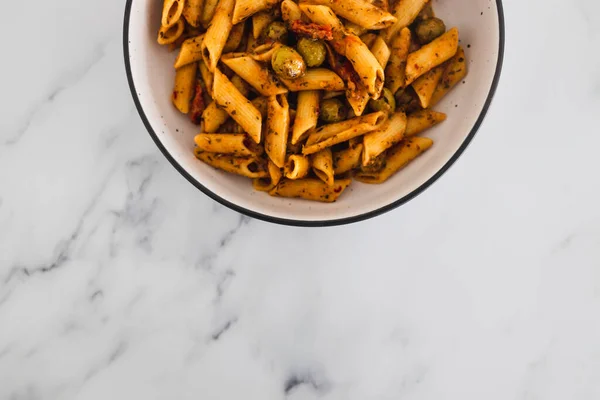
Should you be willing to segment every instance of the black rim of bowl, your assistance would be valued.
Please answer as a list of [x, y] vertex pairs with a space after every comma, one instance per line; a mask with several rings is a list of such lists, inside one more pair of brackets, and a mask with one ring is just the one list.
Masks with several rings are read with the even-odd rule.
[[502, 0], [496, 0], [499, 23], [499, 43], [498, 56], [494, 78], [483, 108], [475, 124], [462, 144], [449, 160], [442, 166], [440, 170], [420, 186], [407, 195], [387, 205], [375, 210], [355, 216], [340, 219], [308, 221], [275, 217], [259, 213], [234, 204], [216, 194], [204, 186], [193, 177], [179, 164], [162, 144], [152, 127], [140, 103], [133, 80], [130, 62], [129, 41], [129, 26], [131, 10], [133, 0], [127, 0], [125, 10], [123, 34], [123, 42], [124, 58], [128, 82], [133, 99], [138, 112], [148, 132], [159, 149], [180, 174], [201, 191], [212, 199], [233, 210], [254, 218], [273, 223], [285, 225], [305, 227], [319, 227], [349, 224], [365, 220], [378, 216], [394, 209], [406, 203], [422, 193], [436, 181], [453, 165], [466, 149], [478, 131], [489, 109], [497, 88], [500, 78], [503, 64], [505, 40], [505, 26]]

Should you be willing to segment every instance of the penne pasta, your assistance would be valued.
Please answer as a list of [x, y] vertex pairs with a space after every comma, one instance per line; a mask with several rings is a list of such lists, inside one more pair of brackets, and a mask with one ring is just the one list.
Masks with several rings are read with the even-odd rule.
[[199, 71], [206, 88], [207, 91], [212, 98], [212, 88], [214, 79], [214, 75], [210, 72], [208, 68], [204, 62], [199, 62], [198, 65]]
[[384, 39], [389, 43], [400, 30], [411, 25], [429, 0], [397, 0], [392, 10], [392, 15], [396, 17], [397, 19], [395, 23], [384, 31]]
[[217, 69], [215, 69], [214, 74], [213, 93], [214, 101], [224, 109], [249, 135], [256, 143], [260, 143], [261, 139], [261, 132], [262, 116], [255, 106], [245, 97], [240, 92], [229, 80], [226, 76]]
[[361, 164], [361, 159], [364, 146], [362, 143], [358, 143], [354, 144], [351, 143], [348, 149], [346, 149], [333, 153], [334, 175], [340, 175], [350, 171], [360, 166]]
[[270, 62], [272, 58], [274, 52], [281, 47], [281, 44], [277, 42], [272, 43], [256, 46], [253, 52], [249, 54], [255, 61], [264, 62]]
[[206, 28], [208, 28], [214, 16], [219, 0], [205, 0], [205, 2], [201, 18], [202, 25]]
[[195, 136], [194, 140], [197, 147], [200, 150], [212, 153], [231, 154], [238, 156], [249, 156], [256, 157], [261, 154], [260, 147], [250, 139], [247, 135], [242, 133], [238, 134], [218, 133], [202, 133]]
[[407, 116], [403, 111], [395, 113], [378, 129], [365, 135], [363, 138], [364, 149], [363, 154], [362, 164], [366, 166], [372, 162], [372, 160], [403, 139], [407, 125]]
[[335, 123], [323, 126], [311, 133], [307, 140], [306, 144], [311, 145], [330, 138], [340, 133], [360, 125], [370, 125], [373, 129], [383, 123], [388, 118], [384, 112], [375, 112], [366, 115]]
[[295, 154], [289, 156], [285, 164], [284, 170], [284, 174], [286, 178], [294, 180], [304, 178], [309, 173], [310, 169], [310, 162], [308, 158], [304, 156]]
[[322, 141], [312, 144], [304, 146], [302, 153], [308, 155], [316, 153], [322, 150], [340, 143], [342, 143], [351, 139], [365, 134], [372, 131], [378, 127], [370, 124], [366, 124], [362, 123], [334, 135]]
[[201, 35], [185, 40], [181, 47], [178, 55], [175, 61], [174, 66], [176, 69], [188, 64], [202, 60], [202, 54], [201, 47], [204, 36], [205, 35]]
[[362, 171], [354, 175], [356, 179], [364, 183], [375, 184], [379, 184], [384, 182], [424, 152], [428, 150], [433, 144], [432, 140], [428, 138], [418, 137], [414, 137], [403, 141], [389, 151], [387, 155], [385, 165], [380, 171], [374, 172], [366, 172]]
[[253, 188], [258, 191], [269, 192], [275, 188], [280, 181], [283, 175], [282, 174], [281, 169], [276, 166], [273, 162], [269, 160], [267, 169], [270, 176], [263, 178], [257, 178], [253, 180]]
[[344, 90], [345, 85], [341, 78], [334, 72], [328, 69], [322, 68], [314, 68], [308, 70], [303, 76], [294, 80], [286, 80], [282, 79], [282, 81], [290, 91], [321, 90], [332, 91]]
[[274, 164], [280, 168], [284, 168], [290, 121], [289, 110], [286, 94], [269, 97], [268, 104], [267, 131], [265, 139], [265, 151]]
[[433, 94], [430, 102], [430, 106], [436, 105], [456, 84], [464, 79], [467, 74], [467, 67], [465, 54], [463, 48], [459, 47], [457, 53], [443, 71], [441, 79]]
[[167, 27], [163, 26], [159, 29], [157, 41], [160, 45], [166, 45], [175, 43], [182, 35], [185, 28], [185, 24], [182, 20], [178, 20], [174, 25]]
[[404, 87], [405, 85], [406, 62], [410, 48], [412, 35], [410, 29], [404, 27], [397, 36], [393, 40], [389, 63], [385, 70], [385, 74], [386, 78], [385, 85], [392, 93], [396, 93], [399, 89]]
[[412, 53], [408, 54], [406, 69], [406, 85], [410, 84], [418, 78], [434, 68], [440, 65], [451, 58], [457, 53], [458, 47], [458, 29], [452, 28], [441, 36]]
[[267, 68], [256, 61], [250, 56], [246, 54], [241, 56], [223, 58], [222, 62], [254, 88], [259, 93], [263, 96], [273, 96], [279, 94], [287, 93], [288, 89], [279, 82], [275, 76]]
[[319, 115], [319, 100], [320, 96], [319, 91], [311, 90], [298, 92], [296, 115], [293, 126], [291, 143], [295, 145], [306, 138], [308, 132], [316, 127]]
[[181, 19], [184, 7], [185, 0], [164, 0], [163, 7], [161, 25], [166, 28], [168, 28], [174, 25]]
[[218, 128], [225, 123], [229, 117], [229, 114], [223, 109], [218, 106], [216, 102], [213, 101], [206, 107], [202, 115], [203, 125], [203, 131], [210, 133], [216, 132], [220, 129]]
[[213, 73], [220, 58], [233, 25], [231, 15], [235, 0], [220, 0], [210, 24], [205, 35], [202, 45], [202, 53], [204, 62]]
[[240, 45], [244, 36], [245, 30], [245, 23], [240, 23], [233, 26], [223, 49], [223, 52], [231, 52], [236, 50]]
[[405, 137], [411, 137], [416, 135], [442, 122], [446, 119], [446, 114], [439, 112], [431, 110], [421, 110], [413, 113], [407, 116], [407, 124], [406, 128]]
[[370, 47], [370, 50], [375, 57], [381, 67], [385, 70], [390, 57], [391, 53], [390, 49], [384, 40], [381, 36], [377, 36], [373, 43]]
[[269, 193], [270, 195], [289, 198], [304, 198], [302, 199], [324, 202], [335, 202], [343, 192], [351, 183], [351, 179], [340, 179], [335, 181], [333, 185], [329, 185], [318, 179], [303, 179], [299, 180], [283, 180], [273, 189]]
[[275, 16], [271, 12], [267, 11], [260, 11], [252, 16], [252, 30], [254, 39], [258, 39], [262, 33], [271, 22], [275, 20]]
[[334, 177], [333, 158], [331, 148], [327, 148], [312, 155], [310, 159], [311, 161], [312, 169], [316, 176], [328, 185], [334, 185]]
[[312, 4], [327, 6], [332, 9], [335, 14], [342, 17], [355, 24], [370, 30], [377, 29], [381, 29], [393, 25], [398, 19], [391, 14], [377, 7], [366, 0], [308, 0]]
[[182, 13], [185, 19], [191, 26], [196, 27], [200, 27], [202, 20], [202, 14], [204, 6], [204, 0], [185, 0], [183, 9]]
[[281, 3], [281, 7], [282, 19], [290, 26], [294, 21], [303, 19], [303, 15], [301, 10], [295, 2], [291, 0], [283, 0]]
[[235, 5], [233, 12], [233, 23], [236, 24], [255, 14], [260, 11], [264, 10], [273, 6], [279, 2], [275, 0], [236, 0]]
[[196, 151], [196, 157], [212, 167], [231, 173], [250, 178], [265, 178], [269, 177], [269, 172], [267, 171], [266, 162], [252, 158], [238, 157], [231, 155], [224, 155], [206, 152], [202, 152]]
[[196, 83], [196, 76], [197, 66], [194, 62], [193, 64], [189, 64], [180, 68], [176, 72], [174, 89], [172, 95], [172, 102], [179, 111], [186, 114], [190, 111], [190, 101], [194, 94], [194, 90]]
[[424, 108], [428, 108], [430, 104], [433, 94], [440, 81], [445, 65], [440, 65], [423, 75], [419, 78], [412, 84], [413, 88], [419, 99], [420, 106]]

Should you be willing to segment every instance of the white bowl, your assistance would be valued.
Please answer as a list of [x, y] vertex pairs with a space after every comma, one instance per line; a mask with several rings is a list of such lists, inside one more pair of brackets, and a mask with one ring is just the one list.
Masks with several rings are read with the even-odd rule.
[[448, 120], [426, 133], [436, 142], [432, 148], [382, 185], [367, 185], [354, 181], [337, 202], [331, 204], [310, 202], [304, 200], [271, 197], [264, 193], [254, 191], [249, 180], [216, 170], [196, 159], [193, 154], [194, 138], [198, 128], [172, 106], [170, 99], [174, 78], [173, 62], [176, 55], [155, 43], [159, 24], [162, 1], [152, 0], [127, 0], [124, 24], [124, 53], [128, 80], [137, 109], [148, 131], [164, 155], [182, 175], [203, 192], [220, 203], [244, 214], [271, 222], [303, 226], [320, 226], [344, 224], [367, 219], [397, 207], [421, 193], [440, 177], [457, 159], [466, 148], [479, 128], [489, 107], [500, 76], [504, 47], [504, 24], [501, 0], [433, 0], [436, 13], [447, 25], [459, 27], [461, 41], [467, 53], [469, 73], [464, 84], [457, 85], [435, 109], [448, 114]]

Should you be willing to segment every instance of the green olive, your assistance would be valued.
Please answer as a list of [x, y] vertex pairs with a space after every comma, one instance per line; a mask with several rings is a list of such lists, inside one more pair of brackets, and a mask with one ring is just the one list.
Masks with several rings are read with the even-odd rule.
[[297, 45], [297, 49], [304, 59], [308, 67], [317, 67], [321, 65], [325, 60], [326, 54], [326, 49], [325, 45], [322, 41], [318, 40], [313, 40], [306, 38], [299, 38]]
[[390, 90], [386, 88], [384, 88], [381, 95], [379, 99], [375, 100], [371, 99], [369, 103], [370, 108], [374, 111], [382, 111], [390, 113], [394, 112], [396, 108], [396, 102], [394, 96]]
[[444, 22], [440, 19], [435, 17], [420, 21], [415, 28], [415, 32], [420, 43], [425, 44], [429, 43], [440, 36], [445, 33], [446, 29]]
[[266, 37], [274, 41], [278, 41], [284, 43], [288, 40], [288, 32], [287, 28], [285, 24], [281, 22], [276, 21], [269, 24], [265, 31]]
[[278, 76], [284, 79], [292, 80], [303, 76], [306, 72], [306, 63], [300, 54], [290, 47], [286, 46], [280, 46], [274, 53], [271, 60], [271, 64], [273, 69]]
[[328, 99], [321, 102], [320, 107], [320, 117], [323, 122], [332, 123], [341, 121], [345, 119], [347, 115], [347, 111], [345, 106], [340, 100], [336, 99]]

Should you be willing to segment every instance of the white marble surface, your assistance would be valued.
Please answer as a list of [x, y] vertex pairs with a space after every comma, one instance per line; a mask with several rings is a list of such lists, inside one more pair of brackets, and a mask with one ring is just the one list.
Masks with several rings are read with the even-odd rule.
[[487, 120], [467, 152], [437, 184], [409, 204], [374, 220], [350, 226], [327, 229], [289, 228], [251, 220], [216, 204], [185, 181], [159, 153], [138, 118], [125, 79], [121, 43], [123, 0], [8, 2], [4, 10], [20, 18], [5, 18], [0, 31], [16, 40], [4, 40], [0, 82], [0, 399], [259, 399], [264, 400], [531, 399], [600, 399], [600, 14], [597, 0], [506, 0], [507, 40], [503, 78]]

